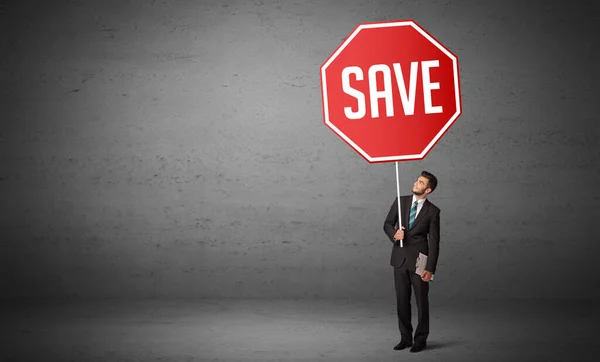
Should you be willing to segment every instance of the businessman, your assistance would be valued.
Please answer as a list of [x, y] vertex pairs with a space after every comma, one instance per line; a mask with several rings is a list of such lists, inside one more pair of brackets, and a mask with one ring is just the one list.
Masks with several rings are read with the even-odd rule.
[[[419, 352], [426, 348], [426, 342], [429, 332], [429, 305], [428, 300], [429, 282], [436, 269], [438, 257], [440, 237], [440, 209], [427, 200], [427, 196], [437, 188], [437, 178], [427, 171], [423, 171], [412, 187], [412, 195], [401, 196], [400, 201], [402, 221], [402, 228], [397, 227], [398, 219], [398, 198], [395, 199], [389, 211], [384, 223], [383, 229], [393, 245], [390, 263], [394, 268], [394, 278], [396, 297], [398, 322], [401, 338], [400, 342], [395, 346], [393, 350], [402, 350], [411, 346], [410, 352]], [[411, 286], [414, 290], [418, 311], [418, 324], [413, 338], [413, 330], [411, 322]], [[428, 256], [424, 272], [420, 275], [416, 274], [416, 262], [419, 252]], [[404, 240], [401, 248], [399, 240]]]

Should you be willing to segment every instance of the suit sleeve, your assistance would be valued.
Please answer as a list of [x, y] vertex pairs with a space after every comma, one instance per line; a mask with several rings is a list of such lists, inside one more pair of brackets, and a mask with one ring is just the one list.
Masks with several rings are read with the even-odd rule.
[[431, 218], [429, 230], [429, 252], [425, 269], [435, 274], [439, 253], [440, 233], [440, 210], [437, 210], [432, 218]]
[[391, 242], [394, 243], [396, 242], [393, 237], [397, 230], [395, 226], [398, 220], [398, 198], [396, 198], [391, 207], [384, 222], [383, 229], [386, 234]]

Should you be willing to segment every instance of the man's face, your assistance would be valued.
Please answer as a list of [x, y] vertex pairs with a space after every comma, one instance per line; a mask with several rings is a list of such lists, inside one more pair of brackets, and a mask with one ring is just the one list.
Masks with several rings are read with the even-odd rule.
[[413, 186], [412, 193], [419, 196], [423, 195], [428, 188], [428, 179], [422, 176], [419, 176]]

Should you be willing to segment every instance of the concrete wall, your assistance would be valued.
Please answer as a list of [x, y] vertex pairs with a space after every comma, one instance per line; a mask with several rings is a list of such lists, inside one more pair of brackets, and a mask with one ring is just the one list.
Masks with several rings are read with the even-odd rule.
[[3, 98], [0, 156], [2, 299], [184, 297], [393, 298], [393, 279], [389, 259], [391, 246], [381, 227], [396, 193], [395, 164], [369, 164], [323, 124], [320, 93], [319, 67], [359, 22], [413, 18], [459, 57], [464, 113], [423, 161], [400, 164], [402, 194], [406, 194], [422, 169], [437, 174], [441, 184], [429, 199], [443, 210], [440, 260], [431, 298], [599, 297], [597, 267], [599, 199], [598, 54], [599, 6], [592, 2], [492, 1], [256, 1], [76, 1], [48, 2], [15, 1], [3, 7], [0, 78]]

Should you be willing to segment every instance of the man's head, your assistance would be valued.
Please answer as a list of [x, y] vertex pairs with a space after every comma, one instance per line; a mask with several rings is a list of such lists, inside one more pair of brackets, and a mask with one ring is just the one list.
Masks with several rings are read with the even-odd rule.
[[436, 189], [437, 185], [437, 178], [432, 174], [426, 171], [422, 171], [421, 175], [418, 178], [415, 182], [413, 186], [412, 193], [417, 196], [425, 197]]

